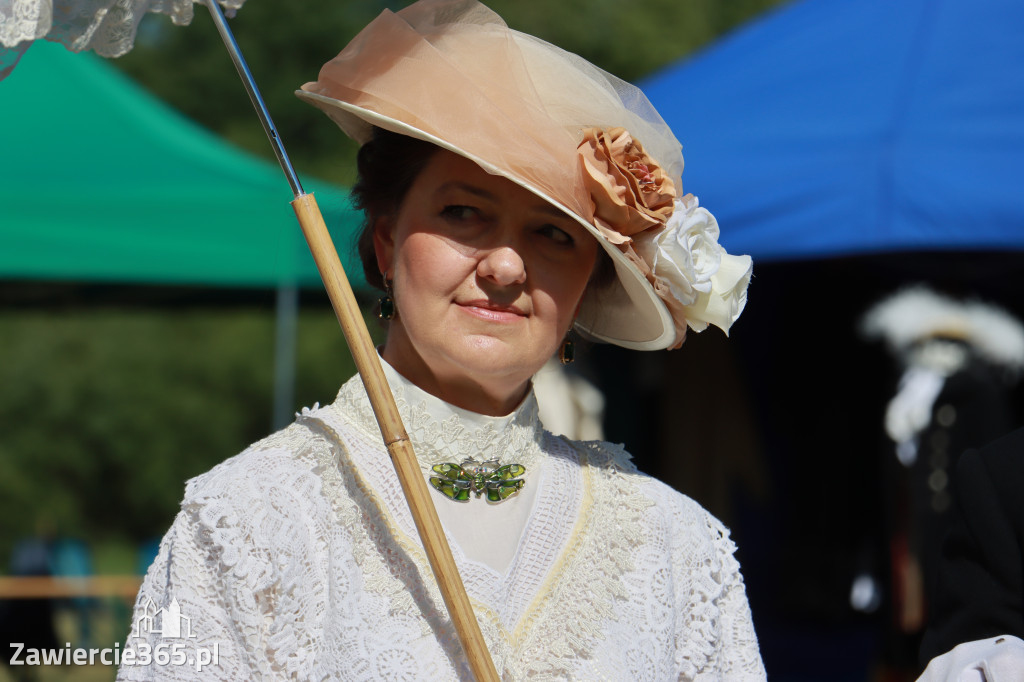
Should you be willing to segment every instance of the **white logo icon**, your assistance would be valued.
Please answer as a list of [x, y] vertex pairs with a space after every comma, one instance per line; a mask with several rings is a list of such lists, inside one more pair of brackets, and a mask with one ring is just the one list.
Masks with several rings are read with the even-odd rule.
[[131, 637], [136, 638], [143, 638], [147, 634], [158, 634], [164, 639], [197, 638], [192, 631], [191, 617], [182, 615], [180, 606], [175, 597], [166, 608], [157, 608], [157, 604], [150, 598], [147, 598], [141, 614], [137, 618], [133, 626]]

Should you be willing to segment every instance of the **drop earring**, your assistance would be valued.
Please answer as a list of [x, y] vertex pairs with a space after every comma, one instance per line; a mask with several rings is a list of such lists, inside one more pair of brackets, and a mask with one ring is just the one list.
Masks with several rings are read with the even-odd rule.
[[559, 351], [559, 358], [562, 365], [567, 365], [572, 363], [575, 358], [575, 346], [573, 341], [567, 337], [564, 340]]
[[385, 320], [390, 320], [394, 318], [396, 313], [396, 308], [393, 296], [392, 284], [392, 280], [385, 277], [384, 280], [385, 294], [378, 299], [378, 318]]

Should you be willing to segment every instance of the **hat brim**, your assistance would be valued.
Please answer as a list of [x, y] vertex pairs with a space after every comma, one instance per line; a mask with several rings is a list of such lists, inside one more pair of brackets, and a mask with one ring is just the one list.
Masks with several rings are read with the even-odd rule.
[[541, 198], [573, 218], [592, 234], [613, 261], [617, 277], [615, 283], [601, 288], [587, 287], [574, 327], [585, 337], [635, 350], [660, 350], [672, 346], [676, 339], [676, 331], [671, 315], [641, 271], [614, 245], [605, 238], [594, 225], [547, 194], [529, 183], [442, 139], [399, 120], [353, 104], [304, 90], [297, 90], [297, 96], [325, 112], [349, 137], [362, 144], [369, 140], [375, 127], [429, 142], [472, 161], [489, 173], [506, 178]]

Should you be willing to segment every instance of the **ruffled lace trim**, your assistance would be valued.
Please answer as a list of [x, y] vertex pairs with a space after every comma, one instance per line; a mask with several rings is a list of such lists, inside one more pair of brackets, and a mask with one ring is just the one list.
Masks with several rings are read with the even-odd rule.
[[[515, 640], [521, 640], [519, 661], [528, 678], [547, 677], [563, 679], [573, 676], [577, 660], [588, 656], [602, 636], [603, 625], [619, 615], [614, 602], [628, 597], [628, 589], [621, 578], [633, 570], [635, 549], [644, 544], [643, 522], [645, 511], [653, 505], [652, 500], [642, 495], [630, 473], [636, 473], [629, 456], [621, 447], [612, 451], [604, 442], [570, 443], [579, 455], [581, 465], [589, 481], [585, 494], [598, 504], [585, 503], [574, 530], [572, 544], [559, 564], [552, 567], [550, 584], [537, 596], [516, 632]], [[549, 604], [560, 604], [555, 608], [545, 608]]]
[[[92, 50], [104, 57], [117, 57], [126, 53], [132, 48], [138, 26], [145, 14], [151, 12], [167, 14], [176, 25], [188, 25], [193, 17], [193, 0], [14, 0], [0, 4], [0, 44], [7, 48], [14, 48], [22, 44], [42, 38], [63, 44], [72, 51]], [[241, 7], [245, 0], [218, 0], [230, 13]]]
[[[460, 463], [467, 458], [497, 459], [504, 464], [516, 462], [525, 466], [528, 472], [536, 469], [540, 456], [540, 444], [543, 433], [539, 418], [536, 400], [532, 392], [508, 419], [483, 419], [481, 424], [470, 424], [459, 415], [459, 410], [435, 398], [413, 398], [422, 391], [408, 388], [403, 381], [391, 381], [392, 392], [418, 460], [426, 472], [434, 465], [449, 462]], [[380, 431], [364, 388], [357, 376], [342, 386], [334, 405], [350, 415], [352, 425], [371, 440], [380, 438]]]

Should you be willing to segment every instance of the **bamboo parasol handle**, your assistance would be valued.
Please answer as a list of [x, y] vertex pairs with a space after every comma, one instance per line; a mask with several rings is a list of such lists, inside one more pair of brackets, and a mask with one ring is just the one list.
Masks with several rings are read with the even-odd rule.
[[302, 194], [291, 202], [324, 283], [363, 382], [437, 582], [476, 679], [482, 682], [498, 681], [498, 677], [442, 529], [428, 489], [384, 374], [376, 351], [313, 194]]

